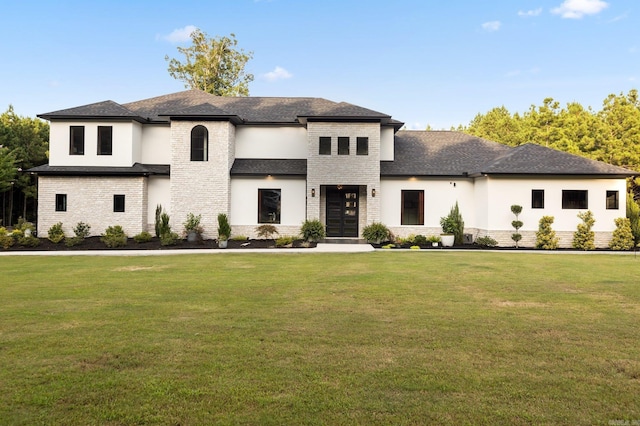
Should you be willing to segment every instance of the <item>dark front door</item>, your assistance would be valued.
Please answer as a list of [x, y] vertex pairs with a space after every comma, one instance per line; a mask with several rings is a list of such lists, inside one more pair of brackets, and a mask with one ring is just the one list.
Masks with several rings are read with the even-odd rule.
[[326, 232], [328, 237], [358, 237], [358, 187], [349, 187], [331, 186], [326, 188]]

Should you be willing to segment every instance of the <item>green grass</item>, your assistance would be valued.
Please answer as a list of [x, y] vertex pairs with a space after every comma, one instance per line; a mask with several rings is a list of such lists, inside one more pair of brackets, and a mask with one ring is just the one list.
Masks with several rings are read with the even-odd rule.
[[125, 424], [363, 424], [604, 424], [640, 420], [640, 260], [632, 256], [456, 252], [384, 252], [357, 254], [242, 254], [142, 257], [0, 257], [0, 424], [120, 425]]

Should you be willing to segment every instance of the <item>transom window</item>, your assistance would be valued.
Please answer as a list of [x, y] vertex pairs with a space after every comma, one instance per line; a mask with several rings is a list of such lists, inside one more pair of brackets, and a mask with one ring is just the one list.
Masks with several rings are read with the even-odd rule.
[[114, 195], [113, 211], [116, 212], [125, 212], [125, 195]]
[[356, 155], [368, 155], [368, 145], [369, 147], [368, 141], [369, 143], [368, 137], [357, 137], [357, 144]]
[[190, 157], [191, 161], [208, 161], [208, 131], [204, 126], [198, 125], [192, 129], [191, 134], [191, 155]]
[[270, 223], [279, 224], [281, 220], [281, 189], [258, 189], [258, 223]]
[[588, 209], [588, 190], [562, 190], [562, 209]]
[[349, 155], [350, 147], [349, 148], [350, 142], [350, 138], [348, 137], [338, 137], [338, 155]]
[[69, 155], [84, 155], [85, 130], [84, 126], [70, 126], [70, 148]]
[[424, 225], [424, 190], [401, 190], [401, 225]]
[[67, 211], [67, 194], [56, 194], [55, 197], [55, 211], [58, 211], [63, 212]]
[[619, 209], [619, 191], [606, 191], [606, 209], [615, 209], [615, 210]]
[[544, 190], [538, 189], [533, 189], [532, 192], [532, 198], [531, 205], [532, 209], [543, 209], [544, 207]]
[[319, 140], [319, 155], [331, 155], [331, 137], [320, 137]]
[[98, 126], [98, 147], [97, 151], [98, 155], [112, 155], [112, 126]]

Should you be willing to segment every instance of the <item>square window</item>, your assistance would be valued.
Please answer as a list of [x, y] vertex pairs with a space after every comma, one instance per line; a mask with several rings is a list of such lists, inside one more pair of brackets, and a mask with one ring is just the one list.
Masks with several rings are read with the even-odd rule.
[[278, 224], [280, 223], [281, 205], [281, 189], [258, 189], [258, 223], [273, 223]]
[[615, 209], [615, 210], [619, 209], [619, 191], [606, 191], [606, 209]]
[[338, 155], [349, 155], [349, 150], [350, 138], [348, 137], [338, 137]]
[[356, 155], [368, 155], [368, 137], [358, 137], [357, 140], [357, 144]]
[[532, 209], [543, 209], [544, 207], [544, 190], [537, 189], [533, 189], [535, 190], [532, 190], [532, 200], [531, 205]]
[[320, 137], [319, 140], [319, 155], [331, 155], [331, 137]]
[[401, 190], [401, 225], [424, 225], [424, 190]]
[[562, 190], [562, 209], [588, 209], [588, 190]]
[[69, 155], [84, 155], [84, 148], [85, 130], [84, 126], [70, 126], [70, 148]]
[[112, 126], [98, 126], [98, 142], [97, 155], [112, 155]]
[[125, 195], [114, 195], [113, 211], [116, 212], [125, 212]]
[[67, 194], [56, 194], [55, 197], [55, 211], [66, 212], [67, 210]]

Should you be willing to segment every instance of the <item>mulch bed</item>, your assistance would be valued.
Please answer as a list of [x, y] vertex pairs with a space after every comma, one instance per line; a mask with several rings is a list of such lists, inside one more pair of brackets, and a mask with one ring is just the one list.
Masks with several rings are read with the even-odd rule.
[[[162, 246], [158, 238], [153, 238], [152, 241], [145, 243], [137, 243], [131, 237], [127, 241], [127, 245], [123, 247], [113, 248], [109, 248], [101, 241], [99, 236], [92, 236], [85, 239], [81, 244], [70, 247], [66, 246], [64, 242], [55, 244], [45, 238], [40, 238], [40, 245], [36, 247], [25, 247], [15, 244], [10, 248], [5, 250], [0, 247], [0, 251], [74, 251], [97, 250], [164, 250], [187, 249], [219, 249], [217, 240], [204, 240], [196, 242], [189, 242], [186, 240], [178, 240], [176, 244], [171, 246]], [[259, 240], [254, 240], [239, 241], [231, 240], [228, 241], [228, 249], [256, 249], [275, 248], [275, 240]], [[306, 247], [301, 240], [295, 240], [292, 246], [294, 248], [301, 248]], [[317, 243], [310, 243], [307, 247], [315, 247]], [[280, 249], [285, 250], [290, 247], [283, 247]]]

